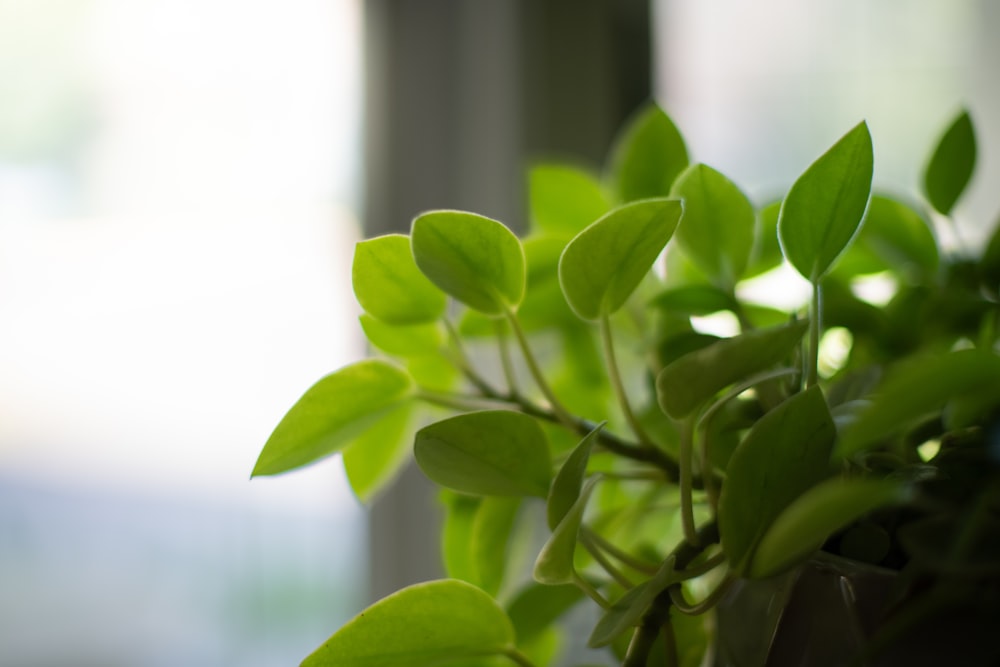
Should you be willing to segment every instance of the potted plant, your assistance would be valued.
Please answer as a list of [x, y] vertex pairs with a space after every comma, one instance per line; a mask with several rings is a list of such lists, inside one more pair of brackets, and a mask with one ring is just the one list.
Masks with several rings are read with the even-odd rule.
[[[1000, 608], [1000, 233], [995, 231], [984, 252], [942, 248], [935, 233], [968, 185], [976, 158], [970, 115], [960, 113], [931, 152], [918, 205], [872, 190], [874, 150], [866, 123], [855, 126], [806, 169], [781, 200], [756, 207], [731, 180], [705, 164], [690, 164], [683, 138], [663, 109], [649, 104], [630, 120], [611, 153], [603, 178], [568, 164], [538, 164], [529, 173], [530, 230], [522, 240], [501, 223], [469, 212], [442, 210], [419, 214], [409, 232], [361, 241], [354, 255], [353, 284], [373, 356], [324, 376], [290, 409], [263, 448], [253, 475], [273, 475], [342, 452], [349, 480], [362, 502], [373, 498], [411, 456], [440, 490], [446, 516], [441, 545], [448, 579], [408, 587], [363, 610], [306, 659], [303, 665], [549, 665], [570, 642], [605, 648], [621, 665], [912, 664], [935, 653], [925, 640], [916, 656], [900, 657], [901, 645], [954, 633], [945, 654], [964, 664], [996, 664], [1000, 651], [991, 636]], [[809, 296], [789, 309], [748, 295], [748, 285], [784, 265], [797, 273]], [[586, 601], [596, 610], [586, 637], [565, 629], [559, 619]], [[882, 284], [882, 299], [863, 296], [872, 275]]]

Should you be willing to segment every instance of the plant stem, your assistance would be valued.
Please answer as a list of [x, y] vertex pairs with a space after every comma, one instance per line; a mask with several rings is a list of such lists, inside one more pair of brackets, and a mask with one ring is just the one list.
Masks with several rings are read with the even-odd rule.
[[512, 406], [508, 403], [494, 399], [462, 395], [456, 395], [421, 389], [416, 393], [416, 398], [425, 402], [447, 408], [465, 412], [472, 411], [494, 409], [508, 409]]
[[593, 600], [603, 609], [607, 609], [612, 605], [609, 601], [601, 595], [601, 593], [575, 571], [573, 571], [573, 583], [585, 593], [589, 597]]
[[499, 352], [502, 367], [510, 395], [515, 396], [519, 395], [517, 379], [514, 370], [507, 343], [507, 337], [504, 328], [504, 322], [501, 320], [495, 320]]
[[626, 420], [641, 444], [647, 446], [653, 445], [651, 439], [640, 424], [633, 411], [624, 389], [615, 353], [609, 315], [605, 314], [600, 319], [600, 332], [609, 378]]
[[580, 537], [580, 542], [585, 549], [605, 571], [609, 575], [620, 585], [627, 590], [633, 587], [635, 583], [630, 580], [616, 567], [610, 561], [600, 547], [587, 532], [581, 530]]
[[516, 647], [511, 646], [504, 650], [503, 656], [504, 655], [520, 667], [535, 667], [534, 663], [525, 655], [519, 651]]
[[693, 510], [692, 489], [692, 458], [694, 427], [694, 416], [689, 416], [683, 420], [680, 426], [679, 461], [679, 490], [681, 502], [681, 514], [683, 531], [686, 541], [694, 546], [698, 546]]
[[806, 388], [813, 386], [818, 383], [818, 364], [821, 321], [821, 289], [818, 279], [812, 283], [812, 297], [810, 306], [809, 331], [809, 347], [806, 357]]
[[680, 585], [671, 586], [668, 590], [672, 603], [677, 610], [687, 615], [700, 615], [711, 609], [729, 589], [735, 580], [735, 576], [730, 572], [723, 580], [706, 598], [699, 602], [694, 604], [689, 604], [684, 598], [682, 589]]
[[648, 576], [654, 575], [658, 570], [658, 566], [641, 560], [619, 548], [599, 534], [588, 528], [583, 527], [584, 532], [584, 536], [593, 541], [595, 545], [625, 565], [634, 570]]

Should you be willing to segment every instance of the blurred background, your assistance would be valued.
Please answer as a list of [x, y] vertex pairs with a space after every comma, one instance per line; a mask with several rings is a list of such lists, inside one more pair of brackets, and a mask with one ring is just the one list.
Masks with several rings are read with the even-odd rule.
[[924, 159], [942, 129], [962, 107], [970, 108], [981, 146], [971, 193], [958, 205], [963, 241], [974, 248], [1000, 210], [999, 4], [986, 0], [357, 0], [0, 0], [0, 666], [279, 666], [295, 664], [370, 600], [411, 582], [438, 576], [434, 500], [412, 469], [370, 509], [356, 503], [336, 458], [278, 478], [249, 480], [249, 472], [272, 427], [313, 381], [364, 354], [349, 279], [353, 242], [361, 236], [406, 229], [414, 214], [429, 207], [469, 208], [518, 226], [524, 224], [524, 167], [532, 158], [559, 157], [599, 166], [619, 124], [643, 101], [654, 96], [676, 120], [694, 157], [728, 174], [758, 203], [779, 195], [811, 161], [860, 119], [868, 119], [875, 143], [877, 186], [914, 198]]

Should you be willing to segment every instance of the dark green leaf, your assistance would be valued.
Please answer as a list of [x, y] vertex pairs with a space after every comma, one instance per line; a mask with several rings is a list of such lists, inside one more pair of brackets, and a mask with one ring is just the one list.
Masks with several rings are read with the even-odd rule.
[[923, 183], [924, 193], [931, 205], [943, 215], [949, 215], [952, 209], [970, 181], [976, 161], [976, 141], [974, 129], [969, 112], [963, 111], [955, 119], [939, 140], [925, 170]]
[[513, 647], [514, 631], [509, 618], [493, 599], [475, 586], [456, 580], [438, 580], [407, 587], [379, 601], [347, 623], [302, 663], [302, 667], [433, 667], [446, 662], [504, 653]]
[[414, 324], [434, 321], [443, 315], [446, 304], [446, 296], [421, 273], [415, 264], [408, 237], [400, 234], [391, 234], [360, 242], [356, 245], [352, 269], [352, 281], [355, 294], [362, 307], [369, 313], [383, 322], [394, 324]]
[[481, 502], [472, 524], [471, 541], [471, 553], [477, 577], [477, 585], [491, 595], [495, 596], [499, 591], [503, 583], [508, 561], [508, 544], [522, 502], [520, 498], [488, 497]]
[[499, 315], [518, 306], [524, 295], [526, 276], [524, 252], [518, 238], [500, 222], [472, 213], [456, 211], [432, 211], [414, 219], [411, 231], [411, 246], [417, 266], [432, 282], [451, 296], [472, 308], [488, 315]]
[[836, 455], [849, 456], [871, 445], [898, 434], [906, 427], [940, 409], [951, 399], [997, 391], [1000, 386], [1000, 356], [990, 352], [972, 349], [953, 352], [940, 356], [918, 359], [889, 376], [879, 389], [871, 405], [854, 421], [838, 443]]
[[574, 555], [579, 530], [582, 523], [588, 500], [599, 478], [592, 477], [585, 485], [573, 506], [554, 530], [536, 560], [533, 573], [534, 579], [539, 583], [553, 585], [573, 582], [574, 566]]
[[845, 135], [803, 173], [788, 192], [782, 205], [778, 223], [779, 237], [784, 255], [802, 276], [815, 283], [823, 276], [850, 242], [862, 221], [871, 190], [873, 163], [871, 138], [866, 124], [862, 122]]
[[362, 314], [359, 319], [366, 338], [376, 347], [388, 354], [399, 357], [412, 357], [438, 353], [444, 343], [444, 334], [438, 322], [403, 325], [393, 325], [367, 314]]
[[746, 269], [754, 242], [755, 214], [751, 203], [738, 187], [722, 174], [703, 164], [696, 164], [689, 168], [678, 178], [673, 187], [672, 195], [683, 200], [684, 211], [682, 220], [677, 231], [677, 241], [692, 261], [720, 287], [731, 289]]
[[890, 268], [905, 276], [932, 277], [937, 270], [939, 260], [938, 245], [928, 221], [914, 209], [901, 202], [886, 196], [874, 195], [871, 200], [865, 223], [859, 234], [858, 243], [868, 248]]
[[558, 472], [551, 486], [547, 502], [547, 520], [550, 529], [555, 529], [575, 503], [580, 494], [590, 455], [593, 445], [606, 422], [602, 422], [583, 438], [564, 463]]
[[340, 450], [353, 442], [389, 412], [410, 399], [414, 391], [413, 381], [405, 371], [385, 361], [370, 359], [343, 368], [321, 379], [304, 394], [279, 423], [264, 446], [253, 471], [252, 476], [277, 474], [308, 464]]
[[718, 518], [722, 546], [732, 567], [740, 573], [747, 573], [758, 542], [781, 512], [798, 497], [829, 474], [829, 460], [836, 434], [835, 427], [821, 391], [815, 386], [786, 400], [759, 420], [733, 453], [727, 468], [727, 477], [720, 496]]
[[524, 495], [547, 496], [551, 474], [551, 463], [546, 436], [534, 418], [513, 411], [498, 410], [468, 413], [440, 421], [423, 428], [416, 434], [414, 452], [418, 464], [428, 477], [442, 486], [461, 492], [482, 495], [517, 496]]
[[994, 225], [993, 230], [979, 263], [980, 270], [987, 287], [995, 295], [1000, 289], [1000, 218]]
[[611, 206], [599, 180], [586, 171], [572, 166], [560, 164], [539, 164], [529, 170], [529, 205], [533, 224], [539, 229], [552, 234], [573, 236], [607, 212]]
[[666, 113], [656, 105], [650, 104], [641, 110], [627, 122], [625, 129], [616, 141], [611, 157], [610, 176], [619, 202], [628, 202], [642, 199], [668, 196], [674, 181], [688, 164], [688, 155], [682, 136]]
[[877, 508], [906, 500], [908, 488], [900, 481], [886, 480], [834, 478], [823, 482], [803, 493], [781, 512], [764, 534], [750, 561], [748, 576], [752, 578], [765, 578], [777, 575], [794, 566], [820, 548], [829, 536]]
[[769, 329], [753, 330], [735, 337], [720, 340], [678, 358], [661, 371], [657, 378], [657, 393], [660, 406], [670, 416], [676, 419], [682, 419], [727, 386], [748, 378], [774, 365], [791, 354], [808, 327], [807, 322], [803, 321]]
[[629, 590], [609, 608], [605, 610], [588, 640], [588, 646], [595, 648], [608, 645], [624, 632], [637, 625], [656, 597], [676, 581], [676, 574], [674, 570], [674, 558], [670, 557], [661, 566], [653, 577]]
[[703, 316], [722, 311], [732, 310], [736, 304], [735, 299], [726, 291], [710, 285], [701, 285], [695, 284], [666, 289], [651, 300], [650, 305], [662, 310], [669, 315], [694, 316]]
[[412, 444], [412, 434], [414, 411], [412, 403], [407, 403], [385, 415], [367, 431], [343, 451], [343, 460], [348, 480], [356, 496], [364, 503], [370, 503], [380, 491], [390, 483], [408, 460]]
[[674, 232], [682, 211], [681, 202], [669, 199], [651, 199], [624, 205], [612, 211], [579, 234], [565, 248], [559, 264], [560, 283], [569, 305], [583, 319], [596, 320], [620, 309], [645, 276]]

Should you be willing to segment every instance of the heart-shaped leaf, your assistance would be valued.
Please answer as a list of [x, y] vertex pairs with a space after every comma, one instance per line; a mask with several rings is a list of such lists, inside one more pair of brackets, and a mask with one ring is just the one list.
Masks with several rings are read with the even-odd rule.
[[669, 116], [655, 104], [650, 104], [636, 113], [626, 124], [625, 128], [616, 140], [611, 156], [609, 168], [611, 180], [619, 202], [628, 202], [642, 199], [668, 196], [674, 181], [688, 164], [688, 156], [684, 140]]
[[415, 438], [414, 453], [418, 464], [428, 477], [442, 486], [461, 492], [480, 495], [517, 496], [528, 495], [546, 497], [551, 477], [551, 462], [546, 435], [533, 417], [512, 411], [497, 410], [467, 413], [434, 423], [418, 431]]
[[612, 207], [599, 181], [591, 174], [577, 167], [559, 164], [538, 164], [529, 170], [529, 205], [533, 225], [544, 232], [562, 236], [573, 236], [607, 212]]
[[943, 215], [948, 215], [970, 181], [976, 161], [976, 140], [973, 124], [968, 111], [962, 111], [955, 119], [939, 140], [926, 167], [923, 183], [924, 193], [931, 205]]
[[524, 296], [526, 275], [524, 251], [519, 240], [508, 228], [498, 221], [472, 213], [456, 211], [432, 211], [417, 217], [413, 222], [411, 230], [411, 247], [417, 266], [440, 289], [472, 308], [485, 314], [496, 316], [519, 305]]
[[555, 529], [575, 503], [580, 494], [590, 455], [593, 445], [606, 422], [602, 422], [583, 438], [563, 464], [552, 483], [547, 501], [547, 520], [550, 529]]
[[765, 578], [777, 575], [794, 566], [821, 547], [829, 536], [877, 508], [906, 500], [908, 493], [907, 485], [897, 480], [851, 479], [834, 478], [823, 482], [803, 493], [781, 512], [764, 534], [751, 559], [747, 574], [752, 578]]
[[815, 284], [826, 273], [850, 242], [862, 221], [870, 194], [873, 170], [873, 154], [871, 138], [866, 123], [862, 122], [846, 134], [808, 168], [793, 185], [783, 201], [778, 222], [779, 237], [784, 255], [802, 276]]
[[414, 411], [414, 403], [407, 402], [386, 414], [354, 442], [343, 450], [343, 461], [349, 483], [356, 496], [364, 503], [370, 503], [380, 491], [394, 479], [408, 459], [411, 448]]
[[681, 420], [727, 386], [748, 378], [776, 364], [790, 355], [808, 328], [808, 322], [801, 321], [773, 328], [753, 330], [731, 338], [722, 339], [688, 353], [673, 361], [661, 371], [657, 378], [657, 393], [660, 406], [669, 416]]
[[830, 455], [836, 434], [836, 429], [825, 400], [819, 388], [815, 386], [786, 400], [761, 418], [734, 451], [727, 467], [727, 477], [719, 499], [718, 522], [723, 549], [732, 567], [739, 572], [746, 572], [759, 539], [783, 510], [804, 492], [828, 476]]
[[620, 309], [647, 273], [674, 232], [682, 212], [681, 202], [671, 199], [650, 199], [624, 205], [613, 210], [580, 233], [566, 247], [559, 262], [559, 278], [566, 300], [577, 315], [586, 320], [596, 320]]
[[446, 296], [421, 273], [414, 260], [408, 236], [398, 234], [391, 234], [359, 242], [356, 246], [352, 268], [352, 281], [355, 294], [361, 306], [370, 314], [386, 323], [403, 325], [430, 322], [443, 316], [446, 304]]
[[286, 414], [267, 441], [255, 465], [252, 476], [277, 474], [311, 463], [340, 450], [353, 442], [388, 413], [413, 397], [414, 385], [409, 375], [398, 367], [382, 360], [370, 359], [343, 368], [325, 377], [312, 386]]
[[721, 288], [732, 289], [747, 267], [754, 241], [755, 213], [751, 203], [735, 184], [719, 172], [704, 164], [696, 164], [687, 169], [673, 185], [672, 196], [683, 199], [684, 217], [677, 231], [677, 242], [694, 263]]
[[448, 662], [488, 655], [501, 655], [513, 649], [514, 632], [511, 622], [501, 607], [483, 591], [465, 582], [454, 580], [438, 580], [407, 587], [375, 603], [342, 627], [302, 663], [302, 667], [431, 667]]
[[593, 476], [585, 485], [575, 503], [557, 526], [537, 557], [533, 572], [534, 579], [539, 583], [553, 585], [573, 582], [574, 566], [574, 555], [579, 531], [590, 496], [599, 478]]

